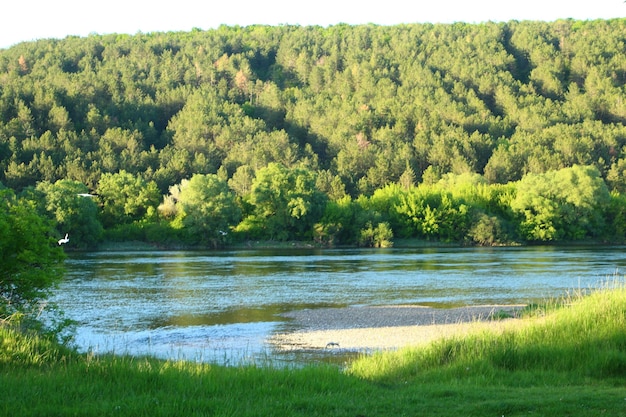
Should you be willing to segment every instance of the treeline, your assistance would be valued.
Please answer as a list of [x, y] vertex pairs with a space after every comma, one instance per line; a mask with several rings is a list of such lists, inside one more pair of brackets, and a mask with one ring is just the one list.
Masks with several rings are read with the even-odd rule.
[[48, 219], [56, 226], [58, 237], [69, 231], [71, 245], [80, 248], [96, 246], [104, 234], [109, 241], [140, 240], [167, 247], [184, 246], [219, 247], [252, 240], [313, 240], [324, 246], [347, 245], [383, 247], [393, 246], [394, 239], [414, 239], [484, 245], [494, 245], [573, 241], [624, 242], [626, 235], [626, 196], [616, 192], [611, 193], [596, 167], [580, 165], [540, 174], [527, 174], [519, 181], [503, 184], [490, 184], [479, 174], [446, 174], [436, 183], [405, 187], [395, 182], [378, 189], [370, 196], [361, 195], [357, 199], [347, 196], [333, 200], [318, 189], [319, 178], [313, 171], [303, 168], [288, 168], [275, 162], [257, 171], [245, 198], [238, 196], [228, 179], [217, 174], [196, 174], [171, 188], [163, 199], [156, 185], [126, 171], [101, 176], [95, 196], [80, 182], [65, 179], [52, 183], [43, 181], [16, 196], [8, 189], [1, 193], [7, 201], [15, 200], [38, 211], [41, 218]]
[[[214, 31], [94, 36], [23, 43], [0, 52], [0, 182], [56, 219], [60, 235], [69, 229], [82, 245], [95, 244], [106, 229], [109, 238], [129, 234], [153, 242], [222, 245], [233, 239], [317, 239], [323, 242], [385, 245], [395, 236], [495, 244], [513, 242], [592, 239], [623, 242], [624, 235], [619, 216], [626, 187], [626, 45], [626, 19], [611, 20], [432, 25], [299, 27], [295, 26], [222, 27]], [[590, 186], [593, 201], [581, 197], [589, 192], [578, 184]], [[564, 184], [578, 191], [577, 196], [568, 194]]]

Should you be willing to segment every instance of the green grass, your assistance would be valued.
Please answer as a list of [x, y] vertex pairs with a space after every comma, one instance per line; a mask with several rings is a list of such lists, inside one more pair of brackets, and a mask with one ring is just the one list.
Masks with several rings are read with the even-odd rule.
[[365, 356], [353, 362], [345, 369], [318, 365], [295, 369], [248, 366], [230, 367], [129, 357], [79, 355], [42, 337], [22, 334], [9, 325], [0, 327], [0, 384], [4, 389], [0, 405], [0, 415], [16, 416], [369, 416], [626, 416], [626, 288], [619, 286], [595, 291], [585, 296], [577, 294], [561, 301], [531, 309], [518, 325], [502, 333], [483, 331], [461, 338], [439, 341], [427, 346]]

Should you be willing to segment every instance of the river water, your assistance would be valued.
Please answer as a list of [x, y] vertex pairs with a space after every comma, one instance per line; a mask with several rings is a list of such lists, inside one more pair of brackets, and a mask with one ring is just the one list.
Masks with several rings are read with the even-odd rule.
[[281, 313], [301, 309], [374, 305], [425, 305], [439, 307], [470, 305], [530, 303], [564, 295], [570, 290], [585, 289], [619, 278], [626, 267], [625, 247], [509, 247], [505, 248], [451, 248], [328, 250], [250, 250], [202, 252], [196, 251], [151, 251], [72, 253], [66, 262], [66, 278], [52, 297], [68, 318], [77, 321], [75, 342], [81, 351], [140, 355], [147, 354], [163, 358], [214, 362], [222, 364], [306, 361], [312, 357], [295, 357], [275, 351], [265, 341], [272, 334], [290, 329], [288, 320]]

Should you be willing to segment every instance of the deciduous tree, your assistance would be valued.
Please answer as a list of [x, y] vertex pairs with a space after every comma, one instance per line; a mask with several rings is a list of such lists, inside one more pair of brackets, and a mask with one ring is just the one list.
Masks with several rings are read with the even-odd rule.
[[42, 194], [43, 212], [55, 222], [59, 237], [69, 233], [71, 246], [82, 248], [93, 247], [100, 240], [103, 230], [102, 226], [98, 218], [98, 207], [93, 198], [85, 195], [89, 194], [88, 188], [80, 182], [69, 180], [59, 180], [53, 184], [48, 182], [40, 182], [35, 189]]
[[313, 225], [321, 218], [327, 198], [315, 188], [315, 175], [309, 170], [298, 168], [289, 169], [276, 163], [270, 163], [268, 166], [258, 171], [252, 186], [249, 202], [255, 206], [255, 215], [264, 221], [268, 237], [281, 240], [311, 236]]
[[46, 299], [49, 295], [49, 290], [62, 279], [64, 253], [56, 243], [55, 232], [50, 221], [39, 215], [33, 202], [23, 199], [18, 199], [10, 190], [0, 189], [0, 320], [16, 312], [30, 313], [39, 308], [38, 304]]
[[218, 246], [229, 240], [230, 229], [241, 220], [241, 210], [237, 204], [235, 195], [229, 188], [227, 183], [214, 174], [195, 174], [191, 179], [182, 181], [176, 193], [176, 200], [177, 212], [175, 221], [186, 230], [186, 234], [192, 243], [208, 244]]
[[161, 195], [158, 190], [156, 183], [152, 181], [147, 182], [140, 177], [124, 171], [117, 173], [106, 173], [102, 175], [98, 183], [97, 192], [97, 199], [101, 205], [100, 211], [103, 227], [112, 227], [142, 220], [154, 220]]
[[595, 236], [603, 231], [603, 223], [602, 214], [610, 199], [608, 190], [596, 167], [576, 165], [570, 168], [539, 174], [527, 174], [516, 186], [516, 196], [511, 203], [511, 207], [520, 219], [520, 228], [522, 236], [530, 241], [578, 240]]

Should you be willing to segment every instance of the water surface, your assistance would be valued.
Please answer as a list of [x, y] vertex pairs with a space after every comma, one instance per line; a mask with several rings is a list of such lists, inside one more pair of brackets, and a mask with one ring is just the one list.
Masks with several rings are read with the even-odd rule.
[[281, 361], [293, 359], [272, 350], [265, 342], [268, 336], [290, 328], [289, 323], [281, 314], [290, 310], [367, 305], [426, 305], [438, 307], [469, 305], [530, 303], [565, 294], [568, 290], [593, 287], [626, 269], [623, 247], [518, 247], [514, 248], [439, 248], [362, 250], [324, 250], [174, 251], [99, 252], [71, 254], [66, 263], [66, 278], [53, 297], [68, 317], [78, 322], [76, 342], [82, 351], [149, 354], [164, 358], [233, 363], [264, 360]]

